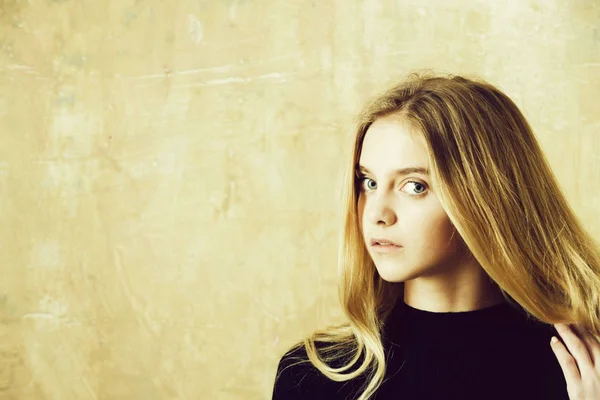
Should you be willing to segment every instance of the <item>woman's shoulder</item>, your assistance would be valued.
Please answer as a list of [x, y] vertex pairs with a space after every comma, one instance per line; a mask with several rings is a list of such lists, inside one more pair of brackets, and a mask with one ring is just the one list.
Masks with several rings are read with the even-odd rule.
[[523, 338], [528, 338], [536, 342], [549, 346], [549, 343], [552, 336], [556, 336], [558, 333], [553, 325], [539, 320], [528, 314], [523, 311], [520, 317], [524, 323], [520, 324], [517, 324], [517, 333]]
[[[277, 400], [283, 399], [290, 400], [311, 398], [312, 399], [327, 399], [346, 398], [349, 394], [354, 393], [358, 387], [356, 378], [351, 381], [338, 382], [332, 380], [322, 373], [308, 358], [307, 352], [304, 344], [300, 343], [293, 346], [286, 351], [280, 359], [277, 368], [272, 399]], [[315, 342], [316, 349], [322, 349], [326, 343], [319, 342]], [[342, 365], [341, 361], [338, 365], [331, 365], [334, 367], [338, 367]]]

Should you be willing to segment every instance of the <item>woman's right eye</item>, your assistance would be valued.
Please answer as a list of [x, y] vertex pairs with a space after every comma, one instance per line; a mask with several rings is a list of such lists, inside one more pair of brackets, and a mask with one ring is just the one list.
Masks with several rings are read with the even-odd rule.
[[375, 181], [367, 177], [363, 176], [359, 178], [360, 187], [361, 191], [363, 189], [370, 190], [374, 190], [378, 187]]

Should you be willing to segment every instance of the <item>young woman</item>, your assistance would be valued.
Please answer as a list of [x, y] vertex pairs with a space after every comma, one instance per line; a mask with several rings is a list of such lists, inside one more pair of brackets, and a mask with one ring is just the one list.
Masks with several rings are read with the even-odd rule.
[[[272, 399], [437, 399], [600, 399], [600, 247], [583, 228], [566, 200], [527, 121], [514, 103], [501, 90], [479, 79], [412, 73], [407, 79], [371, 101], [358, 117], [353, 154], [346, 178], [346, 210], [340, 250], [340, 301], [348, 323], [319, 331], [292, 347], [279, 361]], [[563, 340], [550, 344], [553, 335]]]

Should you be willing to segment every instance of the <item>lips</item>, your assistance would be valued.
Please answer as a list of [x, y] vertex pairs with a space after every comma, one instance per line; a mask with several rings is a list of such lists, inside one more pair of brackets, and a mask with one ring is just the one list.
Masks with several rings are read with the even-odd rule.
[[388, 239], [382, 238], [371, 238], [370, 241], [370, 245], [373, 246], [382, 246], [389, 245], [398, 247], [402, 247], [399, 244]]

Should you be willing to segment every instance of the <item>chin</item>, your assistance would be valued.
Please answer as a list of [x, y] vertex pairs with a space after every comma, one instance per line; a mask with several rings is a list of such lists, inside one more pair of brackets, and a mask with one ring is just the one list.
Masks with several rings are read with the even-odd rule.
[[374, 266], [377, 268], [377, 272], [382, 279], [387, 282], [394, 283], [403, 282], [410, 279], [405, 272], [401, 271], [399, 267], [397, 266], [385, 265], [387, 266]]
[[414, 270], [407, 270], [398, 265], [393, 265], [390, 263], [386, 263], [384, 264], [376, 265], [377, 272], [382, 279], [388, 282], [393, 283], [397, 283], [406, 281], [415, 278], [413, 273], [408, 272], [414, 272]]
[[385, 281], [391, 283], [402, 283], [409, 279], [407, 279], [401, 276], [385, 276], [380, 274], [380, 277]]

